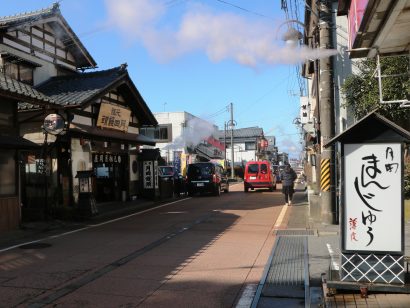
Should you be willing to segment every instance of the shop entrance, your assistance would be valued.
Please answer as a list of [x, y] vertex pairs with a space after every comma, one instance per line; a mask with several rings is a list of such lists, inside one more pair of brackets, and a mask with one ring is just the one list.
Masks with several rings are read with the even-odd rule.
[[105, 153], [101, 154], [95, 153], [97, 154], [93, 154], [93, 166], [95, 177], [95, 196], [96, 202], [101, 202], [122, 201], [122, 196], [124, 191], [127, 191], [127, 184], [128, 176], [126, 167], [127, 165], [127, 156], [122, 154], [109, 154]]

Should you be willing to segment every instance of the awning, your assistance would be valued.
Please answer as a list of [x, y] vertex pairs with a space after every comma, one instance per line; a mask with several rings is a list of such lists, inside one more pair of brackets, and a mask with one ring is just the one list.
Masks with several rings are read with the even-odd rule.
[[122, 142], [133, 144], [144, 145], [148, 145], [155, 146], [155, 140], [139, 134], [126, 133], [121, 131], [117, 131], [106, 129], [102, 129], [95, 127], [82, 124], [70, 123], [69, 132], [71, 136], [86, 137], [104, 141], [108, 141], [112, 140]]
[[31, 141], [19, 136], [0, 135], [0, 148], [15, 149], [39, 149], [41, 146]]

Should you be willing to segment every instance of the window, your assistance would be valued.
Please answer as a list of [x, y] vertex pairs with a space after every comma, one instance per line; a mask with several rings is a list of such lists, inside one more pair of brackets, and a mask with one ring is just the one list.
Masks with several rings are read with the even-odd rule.
[[170, 123], [169, 125], [161, 125], [157, 127], [149, 127], [141, 128], [140, 130], [140, 134], [145, 136], [157, 140], [155, 141], [165, 142], [172, 141], [171, 127]]
[[5, 64], [5, 74], [10, 77], [17, 80], [30, 85], [33, 85], [33, 68], [24, 64], [20, 63], [14, 63], [8, 62], [6, 63]]
[[33, 69], [26, 66], [22, 64], [11, 63], [7, 63], [5, 66], [5, 73], [12, 78], [27, 84], [32, 85], [33, 85]]
[[150, 138], [154, 139], [154, 135], [155, 129], [150, 127], [146, 127], [144, 128], [140, 128], [140, 134]]
[[249, 164], [248, 167], [248, 173], [253, 174], [258, 173], [259, 171], [259, 165], [257, 164]]
[[158, 127], [155, 131], [155, 139], [160, 140], [167, 140], [168, 138], [168, 127]]
[[21, 65], [19, 65], [19, 80], [24, 83], [31, 85], [33, 85], [33, 69], [29, 67]]
[[256, 146], [255, 142], [245, 142], [245, 150], [256, 150]]

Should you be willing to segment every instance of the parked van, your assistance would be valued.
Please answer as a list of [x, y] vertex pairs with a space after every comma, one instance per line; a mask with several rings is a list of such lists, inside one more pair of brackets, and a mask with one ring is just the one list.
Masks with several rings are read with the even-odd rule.
[[253, 190], [257, 188], [267, 188], [271, 191], [276, 190], [276, 176], [273, 171], [270, 161], [248, 161], [245, 167], [244, 180], [244, 191], [248, 192], [249, 188]]
[[189, 164], [187, 168], [186, 181], [186, 188], [189, 196], [199, 192], [200, 193], [208, 192], [212, 193], [217, 196], [219, 196], [221, 191], [229, 192], [229, 184], [227, 174], [221, 165], [211, 162], [199, 162], [197, 163]]

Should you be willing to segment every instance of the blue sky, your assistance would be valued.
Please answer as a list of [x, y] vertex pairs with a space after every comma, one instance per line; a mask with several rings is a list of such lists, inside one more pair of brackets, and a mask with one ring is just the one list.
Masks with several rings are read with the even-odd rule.
[[[257, 126], [262, 127], [266, 135], [276, 135], [279, 151], [287, 152], [293, 157], [298, 157], [301, 147], [298, 130], [292, 122], [299, 114], [299, 87], [296, 68], [303, 56], [285, 46], [278, 37], [284, 26], [285, 15], [278, 0], [231, 0], [227, 1], [211, 0], [64, 0], [59, 3], [64, 17], [98, 64], [98, 70], [107, 69], [127, 62], [130, 75], [152, 112], [163, 112], [186, 111], [216, 124], [221, 130], [230, 117], [227, 107], [232, 101], [234, 108], [234, 117], [238, 128]], [[1, 0], [0, 16], [5, 16], [49, 7], [53, 1], [34, 0]]]

